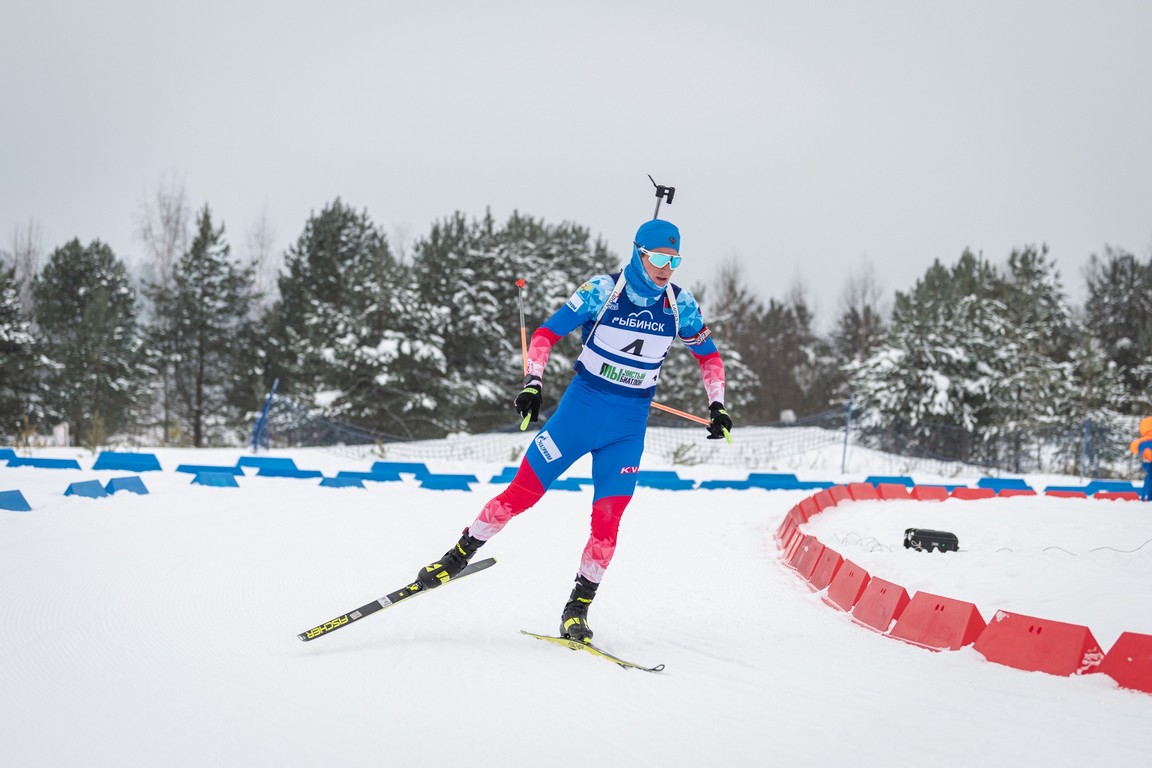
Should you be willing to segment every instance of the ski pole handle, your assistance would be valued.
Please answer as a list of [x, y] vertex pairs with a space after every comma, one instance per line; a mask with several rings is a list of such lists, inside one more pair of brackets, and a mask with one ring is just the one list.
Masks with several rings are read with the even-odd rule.
[[[696, 415], [685, 412], [654, 401], [651, 404], [652, 407], [694, 422], [707, 426], [711, 424], [710, 420]], [[732, 439], [729, 431], [725, 428], [723, 431], [727, 443], [732, 444]]]

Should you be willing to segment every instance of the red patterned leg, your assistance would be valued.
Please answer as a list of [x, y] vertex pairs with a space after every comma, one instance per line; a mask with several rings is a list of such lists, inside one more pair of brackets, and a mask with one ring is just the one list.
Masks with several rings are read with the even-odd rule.
[[590, 581], [598, 583], [602, 580], [605, 571], [610, 563], [615, 551], [618, 529], [623, 512], [631, 500], [631, 496], [614, 496], [600, 499], [594, 502], [591, 521], [591, 533], [582, 556], [579, 573]]

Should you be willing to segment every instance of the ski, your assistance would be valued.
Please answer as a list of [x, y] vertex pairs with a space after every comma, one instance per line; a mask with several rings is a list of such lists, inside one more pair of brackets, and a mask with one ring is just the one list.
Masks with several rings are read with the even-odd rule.
[[[413, 582], [400, 589], [390, 593], [354, 610], [339, 616], [299, 634], [299, 640], [308, 641], [327, 634], [376, 612], [424, 592], [417, 583]], [[460, 573], [453, 577], [445, 584], [454, 582], [466, 576], [488, 568], [496, 563], [495, 558], [487, 558], [467, 565]]]
[[571, 639], [534, 633], [523, 630], [519, 630], [522, 634], [575, 650], [581, 650], [603, 659], [610, 661], [626, 669], [637, 669], [649, 672], [658, 672], [663, 670], [665, 665], [660, 664], [653, 667], [649, 667], [622, 659], [590, 644], [586, 644]]

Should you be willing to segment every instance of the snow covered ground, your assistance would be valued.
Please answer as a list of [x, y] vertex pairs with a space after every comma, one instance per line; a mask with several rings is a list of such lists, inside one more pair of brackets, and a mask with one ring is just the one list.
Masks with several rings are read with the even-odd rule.
[[[432, 471], [476, 474], [472, 492], [423, 490], [411, 479], [344, 489], [320, 487], [314, 480], [244, 476], [236, 489], [193, 485], [177, 464], [234, 464], [243, 451], [155, 451], [165, 471], [140, 473], [150, 493], [93, 499], [62, 495], [71, 482], [135, 474], [90, 470], [95, 457], [79, 449], [44, 450], [35, 455], [78, 457], [82, 471], [0, 467], [0, 490], [21, 489], [33, 512], [0, 512], [0, 759], [5, 766], [297, 766], [323, 764], [509, 766], [551, 763], [602, 766], [815, 765], [1147, 766], [1152, 760], [1152, 696], [1120, 689], [1103, 674], [1066, 679], [987, 663], [974, 649], [935, 654], [876, 634], [825, 605], [783, 564], [772, 537], [787, 510], [810, 492], [640, 490], [623, 519], [618, 553], [589, 615], [600, 645], [626, 658], [667, 667], [658, 675], [632, 671], [524, 637], [517, 629], [554, 633], [586, 537], [591, 491], [553, 491], [481, 551], [500, 560], [495, 568], [306, 644], [295, 634], [405, 584], [422, 564], [444, 552], [498, 485], [485, 482], [506, 464], [434, 459]], [[977, 604], [986, 620], [998, 608], [1088, 625], [1106, 651], [1123, 630], [1152, 633], [1152, 504], [1037, 498], [940, 503], [864, 502], [842, 505], [814, 519], [806, 529], [880, 577]], [[826, 457], [797, 457], [801, 478], [844, 481], [892, 471], [883, 461], [839, 477], [840, 450], [830, 446]], [[962, 552], [930, 555], [901, 548], [906, 526], [956, 531]], [[331, 476], [340, 470], [368, 470], [373, 462], [314, 450], [273, 452]], [[703, 465], [677, 468], [683, 478], [741, 478], [747, 470]], [[1028, 478], [1039, 485], [1071, 478]]]

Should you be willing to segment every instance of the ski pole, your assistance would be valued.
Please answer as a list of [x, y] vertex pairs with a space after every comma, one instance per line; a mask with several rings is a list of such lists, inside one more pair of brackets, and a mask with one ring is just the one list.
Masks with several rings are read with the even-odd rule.
[[516, 285], [518, 289], [518, 298], [520, 322], [520, 335], [522, 351], [522, 364], [524, 375], [528, 374], [526, 331], [523, 297], [522, 291], [526, 284], [525, 280], [521, 278], [516, 281]]
[[[653, 407], [671, 414], [708, 426], [711, 422], [707, 419], [676, 409], [654, 401], [650, 404]], [[723, 431], [726, 441], [731, 445], [732, 441], [730, 433], [726, 428]]]
[[[527, 345], [526, 338], [526, 328], [523, 299], [523, 289], [526, 285], [526, 281], [522, 277], [515, 282], [518, 289], [518, 299], [520, 319], [520, 333], [522, 352], [522, 364], [524, 376], [528, 375]], [[523, 431], [527, 429], [531, 414], [525, 415], [520, 425], [520, 430]]]

